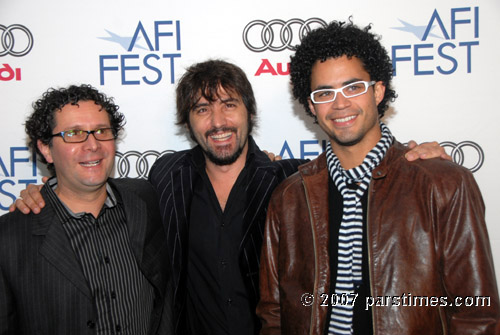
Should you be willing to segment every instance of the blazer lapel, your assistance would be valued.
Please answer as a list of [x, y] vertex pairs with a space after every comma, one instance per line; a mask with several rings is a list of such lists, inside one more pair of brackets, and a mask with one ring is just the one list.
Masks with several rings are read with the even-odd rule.
[[193, 186], [199, 177], [194, 168], [187, 164], [183, 167], [171, 173], [171, 202], [169, 202], [169, 212], [173, 213], [169, 219], [167, 231], [168, 247], [171, 251], [173, 272], [178, 275], [174, 277], [175, 285], [178, 286], [183, 270], [186, 270], [185, 263], [187, 256], [187, 251], [189, 220], [190, 210], [193, 190]]
[[145, 237], [146, 234], [148, 214], [146, 205], [143, 200], [137, 197], [132, 191], [119, 192], [123, 202], [126, 215], [126, 221], [130, 241], [130, 245], [135, 256], [140, 265], [142, 265], [143, 261]]
[[[249, 176], [250, 180], [248, 186], [246, 206], [244, 214], [243, 231], [243, 237], [240, 245], [240, 249], [242, 248], [248, 236], [254, 228], [253, 224], [264, 220], [259, 220], [266, 212], [268, 200], [277, 183], [277, 178], [272, 167], [257, 167]], [[263, 227], [255, 227], [255, 228], [259, 229], [261, 235], [263, 235]]]
[[[163, 261], [159, 259], [145, 259], [150, 255], [159, 255], [160, 244], [152, 242], [159, 240], [147, 235], [152, 233], [147, 229], [151, 227], [149, 220], [154, 220], [153, 216], [148, 213], [148, 208], [146, 203], [143, 199], [139, 198], [133, 190], [128, 190], [125, 188], [117, 188], [123, 203], [126, 215], [127, 225], [131, 249], [138, 263], [138, 266], [149, 281], [163, 293], [162, 284], [163, 279], [158, 272], [161, 267], [155, 263]], [[159, 215], [156, 219], [160, 221]], [[159, 226], [161, 230], [161, 222]], [[161, 242], [165, 242], [163, 239]]]
[[91, 293], [78, 261], [72, 248], [69, 240], [53, 209], [47, 204], [46, 208], [39, 214], [35, 217], [34, 226], [32, 232], [35, 235], [45, 235], [44, 241], [40, 247], [39, 251], [42, 256], [57, 269], [83, 293], [90, 299], [92, 299]]

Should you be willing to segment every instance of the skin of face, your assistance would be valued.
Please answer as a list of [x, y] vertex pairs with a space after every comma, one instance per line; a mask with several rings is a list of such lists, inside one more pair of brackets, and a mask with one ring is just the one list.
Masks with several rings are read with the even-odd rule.
[[[89, 135], [87, 141], [80, 143], [66, 143], [61, 136], [54, 136], [51, 146], [38, 142], [38, 147], [48, 162], [54, 164], [58, 181], [56, 193], [69, 195], [74, 194], [81, 195], [98, 191], [105, 189], [105, 184], [113, 169], [116, 148], [115, 140], [101, 141], [96, 140], [93, 135]], [[109, 114], [93, 101], [81, 101], [76, 105], [67, 104], [61, 110], [55, 111], [55, 126], [53, 130], [53, 134], [69, 130], [94, 130], [100, 128], [110, 128]]]
[[217, 165], [229, 165], [234, 163], [238, 159], [245, 159], [245, 157], [241, 158], [243, 153], [247, 147], [247, 143], [249, 132], [249, 123], [247, 110], [240, 96], [234, 93], [229, 94], [221, 87], [218, 92], [218, 99], [215, 101], [207, 101], [202, 95], [189, 115], [189, 129], [191, 133], [204, 152], [208, 160]]
[[[310, 109], [317, 118], [318, 124], [329, 137], [333, 150], [349, 147], [354, 148], [361, 148], [367, 152], [377, 143], [381, 136], [377, 106], [383, 98], [385, 91], [385, 87], [382, 82], [376, 82], [375, 85], [369, 87], [366, 93], [356, 97], [345, 98], [341, 93], [337, 93], [336, 98], [333, 102], [321, 104], [314, 104], [310, 99], [309, 104]], [[336, 89], [357, 81], [371, 81], [370, 76], [359, 59], [355, 57], [350, 58], [343, 56], [338, 58], [330, 58], [323, 62], [318, 61], [312, 66], [311, 83], [311, 90], [330, 88]]]

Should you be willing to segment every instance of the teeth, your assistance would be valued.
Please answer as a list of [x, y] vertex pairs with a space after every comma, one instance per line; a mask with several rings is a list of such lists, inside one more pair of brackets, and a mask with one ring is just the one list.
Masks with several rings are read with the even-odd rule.
[[232, 134], [233, 133], [230, 132], [226, 133], [214, 135], [209, 136], [214, 140], [225, 140], [229, 138]]
[[355, 118], [357, 116], [348, 116], [348, 117], [336, 119], [333, 120], [336, 122], [346, 122], [351, 120]]
[[95, 166], [99, 164], [101, 160], [97, 160], [95, 161], [91, 161], [83, 163], [80, 163], [82, 166], [89, 167]]

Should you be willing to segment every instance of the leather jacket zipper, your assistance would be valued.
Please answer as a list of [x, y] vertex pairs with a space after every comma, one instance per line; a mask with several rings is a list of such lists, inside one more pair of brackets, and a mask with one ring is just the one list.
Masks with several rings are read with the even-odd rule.
[[[306, 186], [304, 181], [302, 178], [302, 184], [303, 184], [306, 201], [308, 207], [311, 227], [312, 231], [313, 244], [314, 258], [315, 265], [314, 282], [313, 296], [316, 297], [317, 295], [317, 273], [318, 269], [317, 258], [317, 251], [316, 238], [314, 229], [313, 224], [313, 217], [311, 211], [311, 206]], [[315, 312], [316, 310], [314, 305], [313, 304], [311, 312], [310, 335], [314, 335], [313, 330], [313, 323], [315, 319]]]
[[[370, 202], [372, 186], [372, 182], [370, 182], [367, 192], [368, 192], [367, 199], [366, 227], [367, 248], [368, 262], [368, 270], [370, 278], [369, 277], [370, 287], [370, 295], [374, 297], [373, 281], [372, 262], [371, 258], [372, 258], [371, 250], [369, 220], [370, 206]], [[377, 333], [375, 326], [375, 318], [373, 305], [371, 310], [372, 318], [372, 325], [373, 335], [376, 335]]]

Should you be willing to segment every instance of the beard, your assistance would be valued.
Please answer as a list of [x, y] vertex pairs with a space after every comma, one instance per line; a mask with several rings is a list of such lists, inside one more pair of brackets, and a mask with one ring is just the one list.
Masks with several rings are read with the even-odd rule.
[[217, 155], [213, 152], [202, 147], [202, 149], [206, 157], [213, 163], [220, 166], [228, 165], [232, 164], [238, 159], [242, 152], [244, 147], [239, 147], [233, 154], [225, 156], [219, 155]]
[[[226, 152], [218, 153], [214, 150], [208, 146], [206, 142], [201, 143], [201, 141], [196, 138], [190, 127], [191, 138], [195, 140], [201, 148], [206, 158], [213, 163], [220, 166], [229, 165], [233, 164], [241, 155], [248, 140], [247, 136], [243, 142], [234, 152], [230, 153]], [[204, 135], [206, 139], [211, 135], [220, 131], [231, 131], [235, 137], [237, 133], [237, 129], [232, 127], [224, 127], [220, 128], [214, 128], [208, 131]], [[238, 141], [236, 141], [236, 145], [238, 145]], [[223, 151], [229, 151], [224, 149], [223, 149]]]

